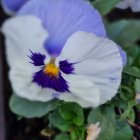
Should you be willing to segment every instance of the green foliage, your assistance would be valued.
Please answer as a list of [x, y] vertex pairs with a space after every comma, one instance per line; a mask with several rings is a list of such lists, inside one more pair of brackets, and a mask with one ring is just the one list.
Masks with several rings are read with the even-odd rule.
[[140, 79], [136, 79], [135, 84], [135, 91], [136, 93], [140, 93]]
[[70, 135], [64, 134], [66, 133], [62, 133], [58, 135], [57, 135], [55, 139], [56, 140], [71, 140], [69, 136]]
[[130, 127], [127, 123], [128, 122], [124, 121], [117, 120], [116, 122], [115, 129], [116, 131], [113, 137], [110, 139], [108, 140], [132, 140], [133, 134], [133, 133]]
[[97, 0], [93, 2], [94, 7], [99, 10], [99, 12], [103, 15], [104, 15], [110, 12], [121, 0]]
[[120, 91], [120, 96], [122, 100], [126, 101], [130, 100], [135, 97], [135, 93], [133, 91], [131, 87], [123, 86], [122, 84]]
[[[127, 123], [127, 119], [133, 122], [135, 121], [135, 113], [133, 107], [139, 107], [137, 106], [135, 97], [137, 92], [139, 93], [140, 89], [140, 81], [139, 83], [140, 75], [140, 49], [137, 43], [137, 42], [140, 38], [140, 20], [123, 20], [112, 23], [108, 23], [107, 28], [109, 37], [112, 39], [121, 46], [126, 52], [128, 61], [126, 66], [123, 71], [123, 76], [122, 83], [120, 87], [119, 94], [117, 97], [115, 97], [111, 104], [120, 109], [119, 121], [117, 116], [116, 119], [115, 117], [116, 123], [114, 126], [115, 131], [117, 132], [113, 139], [114, 140], [123, 140], [121, 139], [131, 140], [133, 135], [132, 131]], [[116, 128], [120, 129], [120, 131], [117, 131]], [[115, 102], [113, 101], [118, 100]]]
[[95, 124], [96, 122], [100, 122], [101, 124], [102, 131], [100, 135], [99, 140], [109, 140], [111, 138], [115, 131], [114, 129], [115, 121], [115, 114], [112, 107], [102, 107], [104, 108], [99, 107], [99, 108], [92, 110], [89, 115], [88, 119], [88, 123], [93, 123]]
[[135, 67], [125, 67], [123, 72], [127, 74], [136, 78], [140, 78], [140, 73], [139, 69], [138, 69]]
[[67, 131], [72, 128], [72, 123], [71, 122], [66, 120], [62, 118], [58, 110], [56, 110], [49, 115], [49, 120], [50, 124], [59, 129], [62, 131]]
[[57, 100], [53, 100], [48, 102], [42, 103], [44, 102], [32, 102], [28, 100], [21, 98], [15, 95], [13, 95], [10, 100], [10, 108], [12, 111], [20, 116], [22, 116], [28, 118], [42, 117], [47, 114], [51, 111], [55, 109], [59, 103], [59, 101]]
[[113, 40], [121, 45], [125, 46], [127, 44], [131, 44], [131, 45], [136, 42], [136, 41], [140, 39], [140, 20], [122, 20], [120, 21], [119, 21], [109, 24], [108, 30], [108, 34]]
[[62, 118], [68, 121], [72, 121], [75, 125], [79, 126], [83, 125], [84, 119], [83, 109], [77, 104], [75, 103], [62, 103], [59, 107], [59, 112]]
[[49, 116], [49, 120], [53, 126], [57, 127], [58, 128], [63, 131], [66, 131], [70, 129], [71, 128], [73, 127], [71, 126], [82, 126], [84, 122], [84, 119], [83, 110], [78, 104], [74, 103], [62, 103], [58, 108], [56, 111], [52, 112]]
[[133, 135], [132, 132], [132, 131], [129, 126], [127, 122], [119, 119], [119, 118], [115, 113], [113, 106], [108, 106], [104, 105], [100, 107], [91, 111], [88, 117], [88, 123], [93, 123], [100, 122], [101, 124], [102, 131], [101, 131], [100, 135], [97, 140], [131, 140]]
[[69, 103], [69, 102], [67, 103], [63, 103], [56, 109], [58, 110], [56, 110], [49, 115], [49, 119], [50, 125], [52, 125], [60, 130], [64, 132], [69, 132], [71, 140], [77, 140], [78, 138], [82, 138], [80, 139], [82, 140], [84, 139], [85, 127], [83, 124], [84, 122], [84, 117], [83, 110], [78, 104], [74, 103]]

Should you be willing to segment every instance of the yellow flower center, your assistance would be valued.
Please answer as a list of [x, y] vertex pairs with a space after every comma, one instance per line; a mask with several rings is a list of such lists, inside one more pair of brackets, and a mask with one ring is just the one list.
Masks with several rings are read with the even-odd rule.
[[57, 77], [59, 74], [59, 69], [55, 64], [55, 60], [53, 57], [47, 65], [46, 65], [44, 70], [45, 74], [46, 74], [52, 77]]

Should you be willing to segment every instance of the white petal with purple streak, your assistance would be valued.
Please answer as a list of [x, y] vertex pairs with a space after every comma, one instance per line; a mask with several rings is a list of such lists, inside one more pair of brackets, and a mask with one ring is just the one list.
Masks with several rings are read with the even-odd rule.
[[[81, 92], [85, 93], [85, 97], [83, 93], [82, 97], [83, 99], [87, 97], [86, 96], [92, 98], [94, 103], [94, 98], [95, 94], [94, 94], [94, 88], [96, 93], [97, 89], [98, 90], [100, 98], [101, 98], [100, 103], [101, 104], [106, 102], [106, 101], [111, 99], [116, 94], [120, 84], [121, 80], [121, 75], [123, 67], [123, 65], [118, 46], [112, 41], [106, 38], [96, 36], [91, 33], [81, 32], [77, 32], [69, 38], [59, 58], [58, 59], [60, 60], [66, 58], [72, 62], [78, 62], [75, 66], [75, 71], [76, 75], [83, 76], [85, 76], [87, 80], [89, 80], [94, 86], [93, 90], [93, 94], [88, 95], [88, 90], [86, 89]], [[75, 93], [79, 96], [79, 92]], [[81, 80], [78, 81], [81, 82]]]
[[96, 107], [100, 105], [100, 92], [99, 90], [93, 82], [88, 79], [88, 77], [82, 75], [78, 75], [79, 74], [75, 75], [70, 75], [72, 76], [63, 75], [64, 78], [68, 81], [69, 85], [69, 89], [71, 92], [72, 93], [68, 93], [61, 95], [60, 95], [59, 99], [65, 100], [66, 101], [70, 101], [79, 103], [82, 107]]
[[44, 41], [48, 36], [48, 34], [44, 29], [42, 26], [41, 20], [33, 16], [20, 16], [6, 21], [2, 28], [2, 32], [6, 35], [6, 47], [7, 59], [10, 66], [10, 72], [9, 74], [13, 89], [15, 93], [16, 94], [21, 97], [31, 100], [40, 101], [48, 101], [52, 99], [52, 93], [55, 91], [47, 89], [43, 89], [36, 84], [32, 82], [33, 73], [37, 71], [38, 69], [37, 67], [33, 67], [29, 62], [30, 62], [30, 60], [27, 55], [30, 53], [29, 49], [33, 50], [33, 51], [45, 53], [44, 49], [43, 49], [42, 45]]

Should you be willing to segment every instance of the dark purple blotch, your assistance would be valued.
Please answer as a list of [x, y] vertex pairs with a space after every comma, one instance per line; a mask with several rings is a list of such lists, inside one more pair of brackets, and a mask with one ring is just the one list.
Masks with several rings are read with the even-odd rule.
[[74, 74], [74, 64], [76, 63], [71, 63], [67, 61], [69, 60], [63, 60], [65, 61], [60, 61], [59, 63], [59, 67], [62, 72], [66, 74]]
[[59, 92], [69, 92], [69, 87], [67, 82], [62, 76], [60, 72], [59, 75], [57, 77], [53, 77], [48, 75], [44, 73], [44, 69], [40, 70], [40, 71], [35, 73], [33, 77], [33, 82], [37, 83], [37, 84], [43, 88], [49, 88], [55, 90]]
[[44, 54], [38, 53], [33, 53], [30, 49], [31, 54], [32, 55], [28, 57], [33, 61], [31, 63], [35, 66], [41, 66], [45, 65], [44, 60], [45, 62], [46, 56]]
[[61, 72], [65, 73], [66, 74], [74, 74], [74, 65], [77, 63], [71, 63], [67, 60], [61, 61], [59, 63], [59, 67], [60, 71], [58, 76], [52, 76], [44, 72], [45, 66], [45, 62], [46, 56], [40, 53], [35, 53], [30, 50], [31, 54], [32, 55], [28, 57], [33, 61], [31, 63], [35, 66], [41, 66], [43, 67], [39, 70], [41, 71], [36, 72], [33, 76], [33, 78], [34, 79], [31, 81], [36, 83], [43, 88], [49, 88], [54, 90], [58, 92], [64, 93], [65, 92], [69, 92], [69, 89], [68, 82], [62, 77]]

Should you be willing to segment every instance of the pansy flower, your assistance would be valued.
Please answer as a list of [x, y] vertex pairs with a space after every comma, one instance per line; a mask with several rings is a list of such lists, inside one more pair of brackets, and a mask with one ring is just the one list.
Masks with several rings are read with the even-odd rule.
[[6, 46], [7, 58], [10, 68], [9, 76], [12, 84], [13, 89], [15, 94], [23, 98], [33, 101], [37, 101], [46, 102], [55, 98], [70, 102], [76, 102], [83, 107], [96, 107], [111, 99], [117, 92], [121, 81], [121, 76], [123, 65], [126, 61], [125, 53], [112, 41], [105, 37], [106, 35], [105, 30], [100, 15], [88, 2], [81, 0], [32, 0], [25, 4], [18, 13], [17, 16], [10, 19], [3, 24], [2, 30], [6, 37]]
[[126, 9], [130, 7], [131, 8], [133, 12], [140, 12], [140, 0], [124, 0], [118, 4], [117, 7], [118, 8], [122, 9]]

